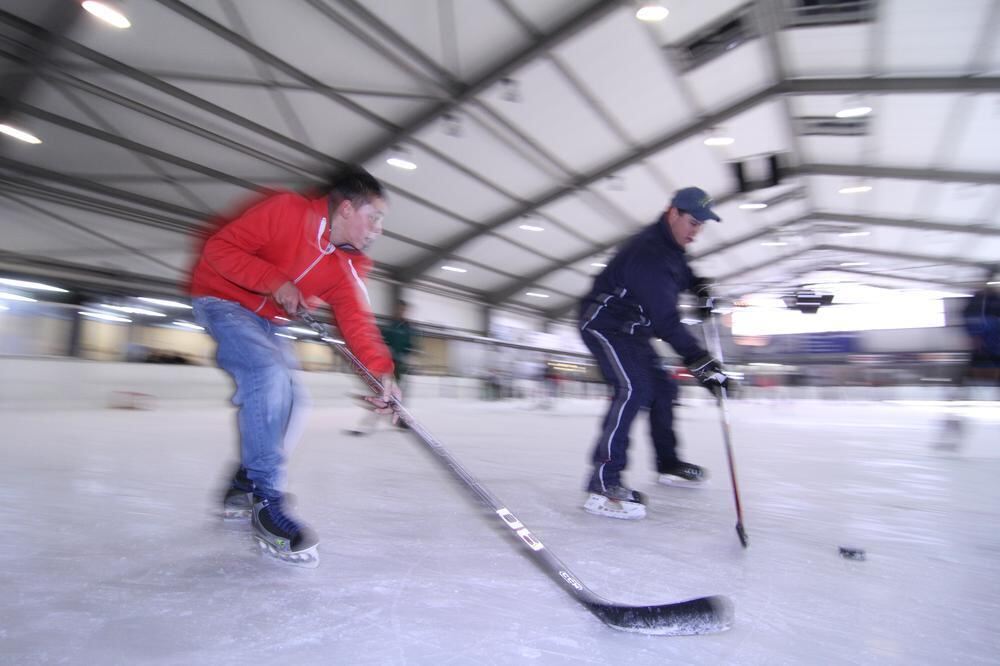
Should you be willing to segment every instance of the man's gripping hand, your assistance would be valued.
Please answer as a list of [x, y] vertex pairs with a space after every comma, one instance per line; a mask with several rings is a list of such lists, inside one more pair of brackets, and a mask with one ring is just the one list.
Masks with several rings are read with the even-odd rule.
[[721, 396], [721, 389], [725, 388], [729, 392], [736, 383], [726, 375], [720, 363], [708, 355], [704, 355], [690, 364], [688, 368], [694, 378], [704, 387], [717, 397]]

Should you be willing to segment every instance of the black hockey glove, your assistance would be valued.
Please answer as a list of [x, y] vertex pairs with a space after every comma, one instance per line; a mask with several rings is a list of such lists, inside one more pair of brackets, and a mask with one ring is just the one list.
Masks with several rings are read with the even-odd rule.
[[694, 378], [704, 387], [717, 397], [721, 396], [721, 388], [725, 388], [729, 392], [736, 383], [726, 375], [718, 361], [706, 355], [691, 363], [688, 368]]

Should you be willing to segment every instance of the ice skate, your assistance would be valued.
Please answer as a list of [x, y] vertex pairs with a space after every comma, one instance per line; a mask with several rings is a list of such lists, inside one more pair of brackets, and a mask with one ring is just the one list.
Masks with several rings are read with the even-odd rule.
[[590, 490], [588, 497], [583, 506], [584, 510], [592, 514], [606, 517], [630, 520], [636, 520], [644, 518], [646, 514], [644, 503], [645, 499], [639, 492], [620, 486], [609, 486], [603, 490]]
[[704, 485], [708, 475], [705, 469], [697, 465], [681, 461], [678, 461], [672, 465], [662, 466], [659, 469], [658, 482], [662, 484], [683, 487], [696, 487]]
[[247, 477], [244, 468], [239, 468], [224, 493], [223, 497], [222, 518], [227, 521], [245, 521], [250, 519], [252, 512], [254, 483]]
[[287, 563], [308, 568], [315, 568], [319, 565], [318, 538], [310, 529], [296, 522], [283, 511], [283, 500], [279, 498], [264, 498], [255, 496], [252, 512], [252, 523], [255, 537], [261, 552]]

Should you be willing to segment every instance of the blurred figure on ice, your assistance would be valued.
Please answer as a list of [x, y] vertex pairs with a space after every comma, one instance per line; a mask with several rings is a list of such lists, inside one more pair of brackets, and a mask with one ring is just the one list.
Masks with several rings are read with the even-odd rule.
[[333, 177], [327, 193], [312, 199], [290, 191], [269, 196], [217, 229], [206, 240], [189, 283], [195, 320], [217, 341], [217, 364], [234, 379], [241, 459], [222, 500], [225, 517], [249, 517], [258, 543], [269, 554], [297, 565], [318, 565], [318, 539], [312, 531], [289, 515], [284, 502], [286, 457], [301, 430], [306, 395], [296, 377], [298, 363], [288, 340], [281, 335], [282, 323], [313, 306], [328, 304], [347, 346], [382, 382], [386, 392], [369, 400], [381, 413], [390, 413], [389, 399], [401, 396], [394, 378], [393, 360], [376, 327], [363, 278], [371, 268], [371, 261], [363, 252], [381, 233], [387, 205], [381, 184], [363, 169], [351, 168]]
[[700, 188], [690, 187], [678, 191], [660, 218], [627, 241], [596, 278], [588, 295], [580, 302], [579, 323], [582, 339], [595, 357], [605, 380], [615, 391], [592, 454], [593, 469], [587, 485], [588, 497], [583, 508], [593, 514], [615, 518], [638, 519], [646, 515], [641, 495], [625, 486], [620, 476], [626, 466], [631, 424], [641, 409], [648, 409], [660, 482], [700, 482], [706, 475], [702, 468], [678, 458], [673, 423], [673, 402], [677, 395], [677, 384], [670, 379], [650, 341], [655, 335], [673, 347], [697, 381], [715, 394], [730, 383], [719, 362], [711, 357], [685, 327], [678, 312], [678, 296], [686, 289], [707, 297], [707, 285], [693, 274], [687, 262], [685, 247], [694, 240], [707, 220], [721, 220], [711, 209], [712, 199]]

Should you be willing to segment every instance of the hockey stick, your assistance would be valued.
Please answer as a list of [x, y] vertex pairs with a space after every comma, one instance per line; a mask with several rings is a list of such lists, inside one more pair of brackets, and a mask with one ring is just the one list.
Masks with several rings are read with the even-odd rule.
[[[591, 591], [536, 537], [494, 496], [465, 470], [453, 456], [410, 413], [399, 400], [392, 398], [391, 406], [398, 417], [477, 498], [490, 508], [511, 531], [539, 566], [568, 593], [606, 624], [620, 630], [647, 634], [670, 635], [691, 635], [721, 631], [729, 628], [732, 621], [732, 607], [728, 599], [721, 596], [702, 597], [674, 603], [648, 606], [631, 606], [612, 603]], [[376, 395], [383, 395], [383, 385], [345, 345], [330, 338], [326, 327], [307, 313], [300, 312], [298, 316], [338, 353], [352, 365], [354, 371]]]
[[[727, 391], [726, 387], [720, 387], [720, 392], [718, 398], [722, 420], [722, 429], [730, 476], [737, 519], [735, 528], [743, 548], [748, 548], [748, 536], [744, 527], [742, 510], [735, 468], [734, 456], [732, 450], [730, 424], [727, 401]], [[708, 317], [714, 340], [716, 357], [720, 363], [724, 363], [722, 347], [717, 324], [714, 318], [710, 312]], [[712, 305], [712, 299], [709, 299], [708, 304]]]

